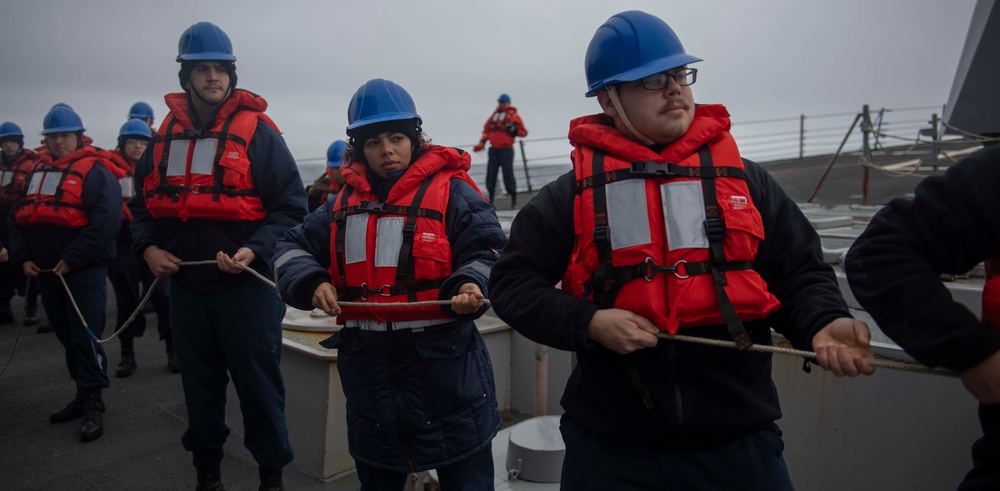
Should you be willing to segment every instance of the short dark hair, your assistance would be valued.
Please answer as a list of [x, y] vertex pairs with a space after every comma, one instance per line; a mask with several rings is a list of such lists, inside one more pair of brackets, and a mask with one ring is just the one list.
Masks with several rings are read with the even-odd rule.
[[355, 161], [368, 165], [362, 146], [368, 139], [385, 132], [399, 132], [405, 134], [411, 141], [412, 146], [411, 163], [417, 160], [423, 152], [425, 146], [431, 142], [430, 138], [423, 132], [421, 125], [414, 120], [398, 120], [378, 123], [355, 129], [352, 136], [348, 137], [347, 147], [344, 153], [344, 163]]

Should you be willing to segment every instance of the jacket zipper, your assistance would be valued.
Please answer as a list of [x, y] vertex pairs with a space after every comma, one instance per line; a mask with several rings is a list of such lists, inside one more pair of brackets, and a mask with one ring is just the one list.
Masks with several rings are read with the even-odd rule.
[[400, 389], [402, 384], [400, 378], [397, 347], [393, 327], [393, 323], [389, 322], [386, 329], [387, 337], [387, 341], [386, 345], [391, 377], [391, 385], [393, 393], [397, 424], [399, 428], [401, 441], [403, 446], [404, 460], [404, 465], [410, 474], [414, 473], [412, 443], [410, 431], [405, 409], [404, 401]]
[[[675, 397], [676, 421], [677, 431], [678, 429], [678, 435], [683, 435], [684, 419], [682, 397], [677, 374], [677, 360], [675, 350], [676, 343], [671, 342], [668, 347], [669, 351], [671, 370], [673, 374], [673, 381], [672, 383]], [[679, 441], [678, 444], [682, 445], [683, 441]]]

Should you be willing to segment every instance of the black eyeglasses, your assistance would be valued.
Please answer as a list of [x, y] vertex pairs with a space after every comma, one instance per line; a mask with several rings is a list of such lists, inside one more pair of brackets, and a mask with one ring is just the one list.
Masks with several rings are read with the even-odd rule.
[[648, 90], [661, 90], [667, 87], [671, 78], [680, 86], [688, 86], [694, 84], [696, 80], [698, 70], [693, 68], [687, 68], [671, 72], [661, 72], [641, 79], [642, 87]]

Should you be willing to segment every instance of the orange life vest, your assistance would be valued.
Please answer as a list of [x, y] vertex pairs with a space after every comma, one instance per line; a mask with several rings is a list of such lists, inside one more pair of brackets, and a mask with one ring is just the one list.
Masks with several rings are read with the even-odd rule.
[[[446, 214], [450, 190], [450, 179], [461, 178], [479, 191], [467, 173], [471, 162], [469, 154], [457, 149], [437, 146], [426, 146], [425, 151], [393, 186], [385, 202], [378, 202], [371, 190], [364, 163], [354, 161], [341, 168], [346, 181], [333, 206], [334, 219], [331, 225], [331, 276], [340, 301], [363, 302], [371, 304], [438, 300], [439, 285], [452, 273], [452, 255], [446, 228]], [[338, 322], [360, 319], [374, 319], [380, 322], [391, 322], [448, 318], [438, 305], [407, 308], [386, 308], [344, 307]]]
[[268, 105], [263, 98], [242, 89], [237, 89], [219, 110], [211, 130], [195, 130], [189, 115], [186, 93], [167, 94], [164, 98], [170, 111], [153, 140], [153, 171], [143, 180], [144, 204], [154, 218], [178, 218], [185, 221], [191, 218], [231, 221], [264, 219], [266, 212], [255, 187], [247, 151], [256, 130], [258, 119], [278, 130], [276, 125], [263, 112]]
[[85, 146], [53, 162], [49, 154], [43, 155], [41, 160], [35, 164], [29, 177], [24, 195], [14, 207], [15, 218], [18, 224], [25, 225], [46, 224], [72, 228], [85, 226], [89, 221], [82, 201], [83, 187], [87, 176], [95, 164], [111, 166], [94, 147]]
[[25, 186], [28, 177], [35, 164], [39, 159], [39, 155], [30, 149], [22, 149], [20, 155], [9, 165], [0, 165], [0, 206], [10, 206], [17, 202]]
[[747, 188], [743, 162], [729, 129], [728, 114], [723, 106], [698, 106], [688, 133], [657, 153], [614, 130], [603, 115], [583, 117], [572, 122], [569, 137], [574, 146], [573, 161], [577, 184], [574, 218], [576, 239], [570, 265], [563, 279], [563, 289], [574, 295], [588, 299], [605, 308], [617, 307], [638, 313], [672, 335], [680, 328], [725, 324], [744, 347], [750, 343], [741, 321], [764, 318], [781, 304], [768, 290], [765, 282], [752, 268], [759, 243], [764, 239], [763, 223]]
[[982, 318], [990, 325], [997, 329], [1000, 329], [1000, 255], [989, 259], [984, 262], [986, 273], [986, 280], [983, 291], [982, 308]]
[[511, 148], [516, 138], [508, 133], [506, 125], [517, 122], [518, 126], [517, 136], [523, 137], [527, 135], [527, 131], [522, 120], [513, 106], [509, 106], [503, 109], [497, 108], [484, 125], [482, 140], [488, 139], [492, 147], [499, 149]]
[[125, 221], [131, 221], [133, 216], [127, 205], [128, 200], [133, 196], [133, 182], [134, 166], [129, 163], [119, 150], [104, 150], [102, 155], [113, 165], [109, 169], [116, 178], [118, 178], [121, 189], [123, 203], [122, 212], [122, 219]]

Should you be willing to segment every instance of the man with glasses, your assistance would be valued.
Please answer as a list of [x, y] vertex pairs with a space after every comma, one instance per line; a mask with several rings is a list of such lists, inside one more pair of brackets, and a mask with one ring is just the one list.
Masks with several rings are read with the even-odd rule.
[[782, 417], [767, 354], [661, 339], [662, 333], [733, 342], [743, 350], [754, 344], [771, 345], [771, 326], [800, 349], [814, 349], [820, 365], [838, 376], [872, 373], [868, 326], [851, 318], [831, 268], [822, 261], [818, 236], [792, 201], [758, 164], [743, 159], [729, 131], [729, 116], [722, 105], [696, 105], [691, 90], [698, 71], [688, 66], [701, 60], [686, 53], [674, 32], [658, 17], [631, 10], [612, 17], [595, 32], [586, 55], [587, 96], [596, 97], [604, 113], [575, 119], [569, 126], [574, 170], [546, 186], [515, 218], [508, 244], [490, 275], [491, 303], [498, 315], [525, 336], [537, 342], [577, 353], [577, 363], [564, 392], [561, 430], [566, 446], [561, 488], [575, 490], [700, 489], [789, 490], [793, 487], [782, 456], [783, 443], [775, 421]]

